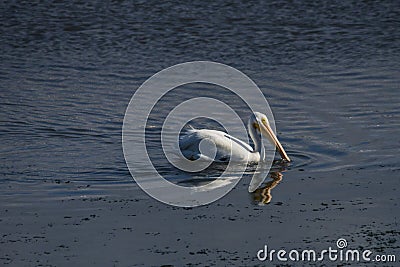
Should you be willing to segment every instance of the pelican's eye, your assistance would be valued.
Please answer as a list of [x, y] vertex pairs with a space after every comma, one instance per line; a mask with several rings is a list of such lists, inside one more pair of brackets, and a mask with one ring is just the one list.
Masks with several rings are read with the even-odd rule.
[[267, 125], [268, 123], [266, 119], [267, 118], [262, 118], [262, 120], [261, 120], [264, 125]]
[[258, 123], [256, 122], [254, 122], [253, 125], [254, 128], [260, 130], [260, 127]]

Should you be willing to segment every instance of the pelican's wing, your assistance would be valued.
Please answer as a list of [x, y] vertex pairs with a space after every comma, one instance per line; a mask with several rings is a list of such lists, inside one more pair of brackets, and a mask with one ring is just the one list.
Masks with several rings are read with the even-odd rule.
[[225, 134], [225, 137], [230, 139], [234, 142], [241, 146], [250, 152], [253, 152], [254, 151], [252, 147], [248, 144], [239, 139], [228, 134]]
[[205, 129], [198, 130], [196, 129], [188, 129], [188, 134], [184, 135], [179, 141], [179, 145], [183, 155], [187, 158], [195, 160], [203, 156], [199, 150], [199, 143], [203, 140], [208, 140], [212, 142], [216, 145], [217, 149], [217, 153], [214, 161], [219, 161], [224, 162], [233, 156], [240, 159], [245, 159], [248, 155], [247, 153], [253, 152], [253, 148], [249, 145], [242, 141], [236, 138], [221, 131]]
[[199, 150], [199, 144], [203, 139], [208, 138], [208, 136], [204, 134], [202, 130], [194, 129], [193, 127], [189, 127], [191, 128], [186, 130], [186, 134], [179, 139], [179, 146], [182, 153], [187, 159], [194, 160], [200, 159], [207, 160], [213, 160], [208, 157], [204, 155], [203, 156]]

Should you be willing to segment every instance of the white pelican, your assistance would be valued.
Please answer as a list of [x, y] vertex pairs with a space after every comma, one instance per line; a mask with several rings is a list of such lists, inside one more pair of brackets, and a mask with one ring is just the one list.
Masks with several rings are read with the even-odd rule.
[[[248, 144], [224, 132], [215, 130], [203, 129], [193, 129], [188, 130], [187, 134], [180, 139], [179, 145], [183, 155], [190, 160], [196, 160], [200, 158], [211, 160], [218, 162], [226, 162], [230, 160], [238, 162], [259, 162], [260, 160], [264, 160], [264, 147], [263, 147], [260, 133], [266, 137], [271, 143], [275, 145], [282, 158], [287, 161], [291, 161], [270, 126], [266, 115], [255, 111], [254, 114], [250, 116], [248, 123], [248, 128], [249, 134], [254, 144], [254, 149]], [[204, 141], [215, 144], [216, 152], [214, 159], [212, 159], [208, 156], [201, 153], [200, 143]]]

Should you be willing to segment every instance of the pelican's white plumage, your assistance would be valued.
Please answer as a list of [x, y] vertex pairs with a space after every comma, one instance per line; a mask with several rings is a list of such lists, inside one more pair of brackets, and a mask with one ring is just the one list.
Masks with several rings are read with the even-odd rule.
[[[267, 119], [266, 115], [256, 112], [249, 118], [248, 126], [248, 130], [254, 144], [254, 148], [248, 144], [224, 132], [215, 130], [203, 129], [192, 129], [188, 130], [187, 134], [180, 139], [179, 145], [183, 155], [188, 159], [192, 160], [196, 160], [200, 158], [222, 162], [231, 161], [246, 162], [258, 162], [264, 158], [264, 149], [261, 138], [260, 133], [266, 137], [275, 145], [283, 159], [290, 161], [288, 156], [272, 130]], [[200, 151], [201, 144], [208, 143], [216, 148], [214, 159]]]

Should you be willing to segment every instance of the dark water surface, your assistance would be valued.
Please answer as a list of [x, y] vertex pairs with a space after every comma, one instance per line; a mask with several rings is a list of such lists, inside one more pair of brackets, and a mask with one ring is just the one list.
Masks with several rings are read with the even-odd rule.
[[[398, 1], [329, 1], [323, 4], [306, 4], [301, 1], [282, 1], [225, 3], [221, 1], [185, 4], [172, 1], [114, 1], [94, 4], [90, 2], [6, 1], [0, 4], [0, 90], [0, 156], [0, 229], [0, 263], [18, 266], [46, 265], [69, 266], [73, 263], [88, 265], [144, 266], [205, 264], [210, 265], [257, 265], [256, 252], [266, 244], [275, 248], [326, 248], [334, 245], [338, 237], [346, 238], [352, 248], [368, 248], [377, 253], [396, 254], [400, 261], [399, 201], [400, 163], [398, 155], [400, 143], [400, 5]], [[248, 180], [243, 179], [235, 189], [220, 201], [204, 207], [192, 209], [173, 208], [153, 200], [134, 184], [124, 161], [121, 144], [121, 129], [125, 110], [133, 93], [151, 75], [171, 65], [193, 60], [209, 60], [227, 64], [242, 71], [255, 81], [269, 101], [276, 120], [279, 138], [294, 162], [288, 166], [276, 166], [265, 186], [272, 188], [269, 205], [259, 206], [266, 192], [247, 193]], [[205, 87], [203, 92], [216, 97], [224, 92]], [[177, 94], [169, 96], [175, 99], [183, 96]]]

